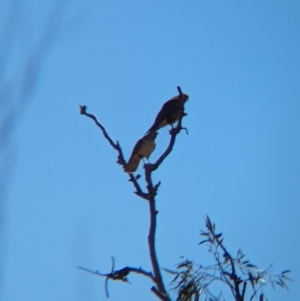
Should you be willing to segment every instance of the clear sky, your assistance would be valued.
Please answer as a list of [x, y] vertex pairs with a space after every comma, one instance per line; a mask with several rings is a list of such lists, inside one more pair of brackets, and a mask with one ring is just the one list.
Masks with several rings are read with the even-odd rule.
[[[199, 263], [212, 264], [204, 246], [198, 246], [200, 229], [204, 229], [203, 215], [208, 214], [224, 235], [227, 248], [234, 254], [240, 246], [251, 261], [264, 269], [274, 262], [274, 273], [291, 268], [294, 282], [289, 284], [290, 292], [278, 288], [265, 290], [270, 301], [299, 300], [300, 286], [299, 198], [300, 194], [300, 42], [300, 2], [271, 0], [235, 1], [155, 1], [71, 1], [57, 7], [54, 1], [4, 1], [0, 3], [1, 110], [7, 108], [4, 104], [10, 95], [15, 102], [23, 97], [20, 87], [28, 61], [35, 54], [36, 64], [30, 73], [29, 80], [38, 72], [33, 87], [34, 92], [16, 110], [14, 135], [1, 155], [5, 158], [8, 190], [5, 200], [1, 247], [2, 283], [0, 296], [2, 300], [17, 301], [105, 300], [104, 279], [76, 269], [80, 266], [109, 273], [111, 264], [110, 257], [115, 256], [117, 270], [127, 265], [150, 269], [147, 245], [149, 217], [147, 204], [133, 194], [133, 188], [126, 175], [116, 163], [116, 153], [103, 138], [91, 120], [79, 115], [79, 104], [88, 105], [88, 111], [96, 115], [114, 140], [119, 140], [127, 159], [134, 144], [146, 131], [163, 103], [176, 94], [178, 84], [190, 97], [185, 109], [188, 115], [183, 122], [190, 134], [181, 133], [171, 154], [154, 175], [154, 180], [162, 182], [157, 199], [158, 215], [157, 248], [161, 267], [172, 268], [182, 255]], [[138, 276], [130, 276], [131, 285], [115, 282], [109, 282], [110, 300], [157, 300], [149, 290], [152, 284]], [[150, 160], [157, 159], [168, 143], [168, 128], [164, 128], [157, 139], [157, 147]], [[10, 35], [5, 25], [8, 21], [14, 34]], [[41, 44], [42, 51], [32, 51]], [[165, 274], [165, 284], [172, 279]], [[50, 26], [50, 34], [42, 36]]]

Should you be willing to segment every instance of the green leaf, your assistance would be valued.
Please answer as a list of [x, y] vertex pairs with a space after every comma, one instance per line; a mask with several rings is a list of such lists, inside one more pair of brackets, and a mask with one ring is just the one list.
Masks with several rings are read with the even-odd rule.
[[209, 231], [212, 231], [213, 229], [210, 219], [208, 216], [209, 215], [206, 215], [205, 222], [206, 222], [206, 226]]
[[179, 273], [180, 272], [169, 270], [171, 269], [163, 268], [161, 269], [168, 273], [175, 275], [178, 275]]
[[290, 270], [285, 270], [280, 273], [283, 274], [290, 273], [292, 271]]
[[278, 285], [284, 288], [284, 287], [279, 281], [275, 281], [277, 285]]
[[215, 236], [216, 238], [220, 238], [222, 235], [222, 233], [217, 234]]
[[286, 274], [282, 274], [281, 277], [287, 280], [292, 281], [294, 281], [292, 279], [286, 276], [284, 275]]
[[254, 265], [252, 264], [248, 264], [245, 266], [252, 268], [256, 268], [256, 269], [258, 268]]
[[209, 233], [207, 232], [201, 232], [200, 235], [203, 236], [209, 236]]
[[284, 281], [280, 278], [279, 279], [279, 280], [282, 285], [282, 286], [288, 290], [288, 288]]
[[178, 274], [172, 281], [170, 284], [174, 283], [180, 275]]

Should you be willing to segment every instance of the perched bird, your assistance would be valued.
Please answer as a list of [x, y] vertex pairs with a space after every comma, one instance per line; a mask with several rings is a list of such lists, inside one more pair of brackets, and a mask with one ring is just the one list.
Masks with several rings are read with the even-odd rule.
[[182, 96], [179, 95], [172, 98], [166, 102], [164, 104], [161, 109], [157, 115], [153, 124], [149, 129], [145, 135], [145, 136], [153, 132], [155, 132], [160, 128], [164, 127], [168, 124], [172, 125], [174, 123], [179, 119], [181, 115], [184, 111], [184, 104], [188, 99], [188, 95], [186, 94], [182, 94]]
[[151, 154], [154, 150], [156, 145], [155, 143], [155, 139], [158, 133], [156, 132], [150, 132], [149, 134], [138, 140], [134, 147], [131, 155], [127, 163], [124, 167], [124, 171], [128, 173], [132, 173], [135, 172], [138, 166], [141, 159], [145, 157], [145, 158], [149, 159], [149, 158]]

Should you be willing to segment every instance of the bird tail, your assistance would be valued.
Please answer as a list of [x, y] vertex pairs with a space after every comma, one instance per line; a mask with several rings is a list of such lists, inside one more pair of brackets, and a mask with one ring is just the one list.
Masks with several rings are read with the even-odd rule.
[[155, 131], [156, 133], [157, 131], [160, 127], [159, 124], [155, 123], [148, 129], [149, 130], [145, 133], [144, 137], [149, 136], [150, 136], [154, 135]]
[[131, 156], [128, 162], [124, 167], [124, 171], [128, 173], [134, 173], [138, 167], [139, 163], [141, 159], [138, 156], [134, 155], [132, 156]]

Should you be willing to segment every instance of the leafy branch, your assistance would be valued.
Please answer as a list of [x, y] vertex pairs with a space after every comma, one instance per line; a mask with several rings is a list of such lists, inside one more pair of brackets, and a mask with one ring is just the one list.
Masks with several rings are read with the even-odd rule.
[[[272, 274], [271, 269], [272, 265], [268, 268], [264, 270], [259, 268], [248, 260], [245, 259], [245, 255], [240, 248], [234, 258], [229, 252], [223, 243], [224, 239], [222, 233], [217, 233], [215, 224], [211, 222], [210, 217], [205, 216], [206, 231], [201, 231], [200, 235], [206, 237], [198, 245], [207, 244], [208, 250], [213, 256], [215, 263], [209, 266], [202, 266], [186, 259], [178, 264], [175, 271], [164, 269], [175, 276], [171, 284], [173, 285], [172, 290], [176, 291], [177, 295], [177, 301], [195, 301], [199, 300], [200, 294], [204, 294], [209, 301], [217, 301], [222, 300], [222, 292], [216, 296], [210, 292], [209, 286], [213, 283], [217, 281], [222, 283], [229, 288], [235, 301], [251, 301], [257, 299], [260, 301], [266, 300], [263, 288], [270, 283], [274, 289], [277, 286], [288, 289], [286, 281], [293, 281], [286, 275], [290, 273], [290, 270], [285, 270], [278, 274]], [[251, 295], [249, 299], [245, 299], [249, 285], [252, 289]]]

